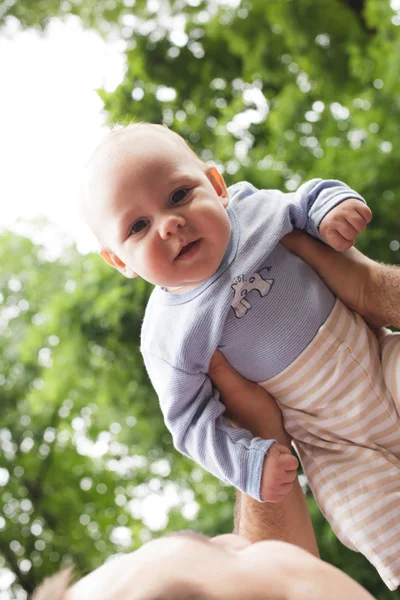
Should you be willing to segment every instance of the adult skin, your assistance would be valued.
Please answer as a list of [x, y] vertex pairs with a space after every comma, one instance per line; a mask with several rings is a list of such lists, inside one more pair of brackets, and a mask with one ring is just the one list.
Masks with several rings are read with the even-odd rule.
[[[301, 490], [297, 482], [281, 504], [261, 504], [243, 495], [237, 506], [235, 518], [236, 528], [249, 540], [269, 539], [269, 541], [251, 544], [241, 537], [232, 535], [220, 536], [211, 540], [193, 533], [173, 534], [147, 544], [134, 553], [120, 557], [104, 565], [65, 591], [68, 574], [60, 574], [58, 582], [49, 582], [34, 600], [85, 600], [93, 597], [99, 600], [223, 600], [321, 600], [341, 600], [346, 597], [355, 600], [371, 600], [371, 596], [353, 580], [333, 567], [313, 556], [318, 553], [310, 519]], [[343, 254], [336, 253], [300, 234], [292, 233], [284, 243], [313, 266], [342, 300], [361, 314], [376, 327], [391, 323], [400, 326], [400, 307], [398, 301], [400, 286], [400, 268], [376, 264], [353, 250]], [[275, 403], [262, 388], [244, 379], [232, 370], [220, 354], [216, 353], [210, 366], [210, 376], [221, 392], [231, 419], [252, 431], [254, 435], [276, 438], [280, 442], [289, 445], [290, 441], [283, 428], [281, 414]], [[264, 417], [267, 409], [269, 417], [267, 424]], [[348, 265], [355, 267], [349, 275]]]
[[[350, 308], [358, 312], [375, 330], [388, 324], [400, 328], [400, 267], [381, 264], [371, 260], [354, 248], [340, 253], [299, 231], [295, 230], [283, 238], [282, 243], [289, 249], [311, 265], [335, 294]], [[297, 480], [288, 496], [281, 504], [261, 504], [238, 491], [235, 512], [235, 532], [254, 542], [264, 539], [277, 539], [292, 543], [318, 556], [318, 549], [304, 497]], [[255, 384], [247, 382], [235, 372], [227, 369], [227, 364], [222, 355], [216, 352], [211, 362], [209, 374], [215, 386], [219, 389], [230, 417], [233, 421], [250, 430], [256, 436], [272, 438], [289, 445], [288, 437], [281, 424], [281, 415], [276, 403]], [[245, 389], [254, 391], [244, 403]], [[262, 418], [263, 411], [269, 416], [268, 421]]]
[[[240, 528], [248, 532], [247, 538], [276, 538], [252, 543], [240, 536], [229, 534], [210, 539], [195, 533], [182, 532], [168, 535], [148, 543], [135, 552], [108, 562], [66, 590], [68, 573], [57, 575], [61, 579], [47, 582], [34, 600], [85, 600], [92, 598], [99, 600], [322, 600], [342, 600], [347, 597], [356, 600], [373, 600], [372, 596], [352, 579], [334, 567], [322, 561], [312, 554], [317, 552], [314, 536], [302, 493], [297, 483], [281, 504], [260, 504], [244, 495], [240, 509]], [[275, 404], [264, 389], [240, 377], [220, 355], [216, 355], [211, 371], [213, 379], [219, 382], [229, 401], [230, 416], [249, 427], [256, 435], [275, 435], [282, 444], [291, 442], [284, 431], [279, 410], [274, 410]], [[267, 424], [263, 423], [266, 405], [270, 404], [270, 418]], [[311, 553], [287, 541], [309, 548]], [[278, 518], [278, 526], [274, 523], [273, 518]], [[242, 411], [243, 406], [251, 408]], [[300, 528], [300, 535], [295, 528]]]
[[152, 600], [342, 600], [373, 600], [372, 596], [347, 575], [296, 546], [277, 541], [267, 541], [251, 544], [233, 535], [211, 540], [195, 534], [177, 534], [164, 537], [144, 545], [136, 552], [114, 559], [73, 585], [65, 595], [58, 598], [51, 596], [52, 600]]
[[387, 265], [375, 262], [361, 253], [354, 247], [342, 253], [337, 252], [325, 244], [317, 241], [300, 231], [295, 230], [283, 238], [282, 243], [292, 252], [296, 254], [312, 266], [333, 292], [337, 296], [351, 309], [359, 313], [371, 326], [378, 328], [383, 326], [390, 325], [400, 329], [400, 266]]
[[[296, 479], [290, 492], [281, 503], [260, 503], [249, 496], [237, 492], [237, 500], [235, 510], [235, 532], [252, 542], [268, 539], [280, 540], [294, 544], [306, 550], [314, 555], [319, 556], [318, 549], [305, 498], [298, 479]], [[280, 409], [271, 396], [260, 386], [244, 378], [231, 368], [221, 353], [216, 351], [210, 364], [209, 375], [215, 386], [219, 389], [229, 417], [235, 423], [251, 431], [254, 436], [269, 439], [275, 439], [280, 443], [290, 447], [291, 440], [284, 428]]]
[[[347, 597], [356, 600], [373, 600], [371, 595], [347, 575], [313, 555], [317, 551], [313, 532], [302, 492], [297, 483], [281, 504], [260, 504], [244, 495], [240, 513], [240, 528], [249, 530], [248, 538], [276, 538], [253, 543], [240, 536], [229, 534], [210, 539], [193, 532], [182, 532], [168, 535], [148, 543], [135, 552], [111, 560], [67, 589], [68, 573], [58, 575], [55, 580], [46, 582], [33, 600], [85, 600], [93, 598], [97, 600], [322, 600], [342, 600]], [[229, 396], [230, 416], [247, 425], [255, 434], [275, 436], [282, 443], [291, 443], [284, 430], [279, 410], [274, 410], [275, 404], [264, 389], [240, 377], [220, 355], [216, 355], [211, 374]], [[263, 424], [266, 406], [270, 404], [270, 420]], [[294, 544], [309, 548], [311, 553]], [[240, 406], [251, 407], [242, 412]], [[278, 518], [278, 528], [272, 518]], [[295, 528], [300, 528], [300, 535]]]

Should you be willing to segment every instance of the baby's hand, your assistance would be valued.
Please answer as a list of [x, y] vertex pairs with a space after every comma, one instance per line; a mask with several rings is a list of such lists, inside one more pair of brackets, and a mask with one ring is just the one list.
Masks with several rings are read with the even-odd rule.
[[341, 252], [346, 250], [354, 245], [358, 233], [364, 231], [368, 223], [371, 221], [372, 213], [368, 206], [364, 204], [359, 200], [351, 198], [342, 202], [334, 208], [325, 216], [321, 222], [319, 230], [321, 235], [325, 242], [336, 250]]
[[282, 501], [290, 491], [297, 476], [297, 469], [299, 465], [298, 461], [288, 447], [275, 442], [270, 448], [264, 461], [263, 471], [261, 483], [261, 500], [276, 503]]

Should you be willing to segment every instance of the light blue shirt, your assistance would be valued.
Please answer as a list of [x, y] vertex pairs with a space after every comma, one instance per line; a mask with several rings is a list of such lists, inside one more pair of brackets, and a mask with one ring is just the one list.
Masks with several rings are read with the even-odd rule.
[[315, 179], [304, 184], [295, 192], [286, 194], [276, 190], [259, 190], [245, 181], [229, 188], [230, 201], [227, 210], [232, 225], [230, 241], [221, 265], [212, 277], [194, 289], [182, 294], [172, 294], [156, 286], [149, 300], [142, 328], [141, 349], [149, 376], [158, 395], [165, 422], [173, 437], [175, 447], [221, 479], [259, 500], [262, 469], [265, 455], [274, 441], [253, 437], [248, 431], [232, 427], [224, 416], [225, 407], [207, 375], [209, 363], [214, 352], [218, 347], [238, 372], [252, 381], [265, 381], [281, 372], [299, 356], [315, 336], [333, 308], [335, 298], [313, 269], [279, 243], [282, 237], [296, 227], [320, 240], [319, 225], [325, 215], [338, 204], [348, 198], [364, 199], [340, 181]]

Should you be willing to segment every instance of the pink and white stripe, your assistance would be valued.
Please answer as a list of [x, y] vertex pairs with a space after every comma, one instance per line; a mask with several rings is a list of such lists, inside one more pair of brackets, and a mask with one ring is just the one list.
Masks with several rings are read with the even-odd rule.
[[283, 412], [286, 428], [293, 438], [315, 498], [339, 539], [347, 546], [364, 554], [376, 568], [389, 588], [394, 591], [400, 583], [400, 335], [386, 330], [379, 341], [361, 318], [350, 311], [337, 299], [334, 309], [314, 340], [286, 370], [270, 380], [261, 383], [277, 400]]

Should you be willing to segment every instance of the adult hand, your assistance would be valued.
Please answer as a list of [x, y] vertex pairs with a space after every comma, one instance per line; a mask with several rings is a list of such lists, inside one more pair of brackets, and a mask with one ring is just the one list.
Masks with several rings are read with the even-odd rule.
[[290, 438], [284, 429], [281, 412], [275, 401], [264, 388], [244, 378], [231, 367], [220, 351], [215, 351], [210, 364], [208, 374], [213, 383], [220, 393], [227, 410], [227, 416], [235, 425], [245, 428], [255, 436], [267, 439], [275, 439], [286, 446], [290, 446]]
[[308, 263], [321, 277], [336, 296], [352, 310], [358, 313], [374, 328], [379, 328], [390, 324], [387, 318], [384, 302], [380, 297], [382, 270], [382, 266], [365, 256], [354, 247], [344, 252], [337, 252], [325, 244], [317, 241], [299, 230], [294, 230], [283, 238], [281, 242], [285, 247]]
[[[262, 503], [238, 491], [234, 519], [236, 532], [251, 542], [269, 539], [280, 540], [294, 544], [317, 556], [319, 553], [306, 501], [298, 480], [295, 478], [292, 489], [280, 503]], [[253, 435], [266, 439], [275, 439], [278, 443], [290, 448], [290, 437], [284, 429], [280, 409], [272, 397], [258, 384], [248, 381], [232, 369], [222, 354], [217, 351], [212, 357], [208, 374], [214, 384], [220, 392], [223, 401], [227, 409], [227, 416], [236, 424], [250, 431]]]

